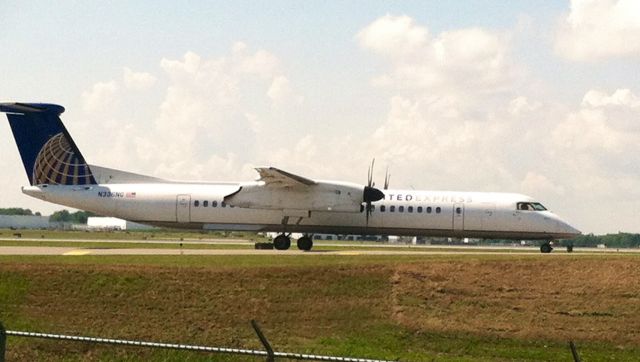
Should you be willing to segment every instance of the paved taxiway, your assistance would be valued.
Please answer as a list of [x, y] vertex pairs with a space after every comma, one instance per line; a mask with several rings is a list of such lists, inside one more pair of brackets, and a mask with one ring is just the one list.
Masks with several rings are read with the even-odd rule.
[[[359, 250], [355, 249], [339, 250], [317, 250], [308, 252], [292, 249], [286, 251], [272, 250], [238, 249], [189, 249], [167, 248], [84, 248], [41, 246], [7, 246], [0, 248], [0, 255], [47, 255], [70, 256], [93, 255], [304, 255], [311, 256], [334, 255], [541, 255], [533, 251], [496, 250], [492, 251], [475, 249], [463, 250], [429, 249], [417, 250], [393, 250], [393, 248], [386, 248], [382, 250]], [[606, 253], [594, 251], [579, 252], [570, 254], [559, 248], [550, 255], [602, 255]], [[617, 254], [614, 250], [605, 254]]]
[[[317, 246], [336, 248], [336, 250], [317, 249], [310, 252], [299, 251], [294, 245], [289, 251], [247, 249], [246, 246], [253, 246], [254, 241], [241, 239], [232, 239], [176, 240], [146, 240], [86, 239], [40, 239], [0, 238], [0, 242], [7, 241], [31, 243], [36, 242], [61, 243], [61, 246], [0, 246], [0, 255], [447, 255], [451, 254], [470, 255], [474, 254], [483, 255], [526, 255], [539, 254], [539, 247], [531, 246], [509, 245], [494, 246], [482, 245], [427, 245], [385, 244], [369, 242], [345, 242], [341, 243], [322, 241], [316, 243]], [[590, 248], [576, 248], [575, 254], [585, 255], [594, 254], [640, 253], [640, 249], [612, 249]], [[219, 249], [197, 249], [189, 248], [190, 245], [215, 245], [238, 246], [237, 250], [231, 247]], [[132, 248], [120, 248], [104, 247], [105, 243], [131, 244]], [[564, 247], [557, 247], [552, 254], [570, 255]], [[144, 244], [164, 244], [165, 248], [144, 248]], [[91, 247], [85, 245], [100, 242], [101, 246]], [[75, 243], [83, 243], [84, 245], [76, 247], [68, 245]]]

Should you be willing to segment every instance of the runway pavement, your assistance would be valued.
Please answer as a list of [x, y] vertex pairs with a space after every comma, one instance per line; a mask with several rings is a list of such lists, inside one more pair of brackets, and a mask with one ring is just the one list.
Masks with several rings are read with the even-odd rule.
[[[313, 250], [309, 252], [304, 252], [294, 248], [286, 251], [272, 250], [238, 249], [200, 249], [158, 248], [85, 248], [42, 246], [0, 246], [0, 255], [46, 255], [69, 256], [98, 255], [218, 255], [262, 255], [266, 256], [281, 255], [304, 255], [308, 256], [339, 255], [542, 255], [531, 250], [491, 250], [470, 248], [466, 250], [454, 249], [433, 249], [425, 248], [409, 250], [393, 250], [393, 248], [382, 248], [378, 250], [367, 250], [349, 249], [342, 247], [335, 250]], [[601, 255], [605, 253], [589, 251], [585, 252], [568, 253], [563, 249], [558, 248], [551, 255]], [[616, 254], [614, 249], [610, 254]]]

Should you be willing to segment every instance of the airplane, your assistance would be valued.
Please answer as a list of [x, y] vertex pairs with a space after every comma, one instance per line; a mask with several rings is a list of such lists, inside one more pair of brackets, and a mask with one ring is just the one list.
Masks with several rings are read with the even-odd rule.
[[174, 181], [88, 164], [59, 117], [65, 110], [61, 105], [42, 103], [0, 103], [0, 111], [6, 113], [31, 186], [22, 187], [22, 193], [45, 201], [145, 224], [163, 227], [231, 231], [276, 232], [273, 244], [276, 249], [285, 250], [291, 247], [291, 233], [302, 233], [296, 243], [299, 250], [308, 251], [313, 248], [313, 233], [338, 234], [391, 235], [528, 240], [541, 240], [540, 252], [551, 253], [553, 240], [573, 238], [581, 234], [578, 230], [529, 196], [513, 193], [400, 190], [388, 189], [388, 174], [383, 189], [376, 188], [372, 180], [372, 163], [366, 185], [348, 182], [317, 180], [301, 176], [273, 167], [258, 167], [259, 180], [246, 182], [196, 182]]

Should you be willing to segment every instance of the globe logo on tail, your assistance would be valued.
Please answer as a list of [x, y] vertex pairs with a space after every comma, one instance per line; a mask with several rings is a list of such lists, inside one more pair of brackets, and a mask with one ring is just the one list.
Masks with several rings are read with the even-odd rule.
[[92, 175], [87, 164], [78, 156], [64, 134], [60, 132], [49, 139], [40, 150], [36, 158], [32, 174], [33, 185], [46, 184], [75, 185], [84, 185], [92, 183]]

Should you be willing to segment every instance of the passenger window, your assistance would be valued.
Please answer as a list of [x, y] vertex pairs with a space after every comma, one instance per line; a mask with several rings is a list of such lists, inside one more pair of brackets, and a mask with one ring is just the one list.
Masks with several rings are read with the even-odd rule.
[[212, 207], [217, 207], [217, 201], [212, 201]]
[[410, 213], [414, 212], [413, 211], [413, 206], [408, 206], [408, 210], [406, 210]]
[[203, 207], [208, 207], [208, 201], [203, 201]]
[[457, 207], [456, 209], [456, 213], [459, 214], [461, 214], [462, 210], [460, 207]]
[[375, 205], [371, 205], [371, 210], [372, 212], [375, 211]]
[[441, 213], [441, 207], [436, 207], [435, 211], [437, 212], [435, 213]]
[[221, 203], [221, 207], [225, 208], [226, 206], [226, 204], [223, 200]]
[[427, 207], [426, 210], [426, 212], [430, 214], [431, 212], [432, 214], [432, 207]]
[[381, 205], [380, 208], [380, 212], [385, 212], [386, 208], [386, 207], [385, 205]]
[[418, 206], [417, 208], [417, 212], [420, 213], [424, 212], [423, 211], [423, 207], [422, 206]]
[[194, 207], [198, 207], [199, 205], [199, 200], [195, 200], [194, 203]]
[[393, 206], [390, 206], [390, 210], [388, 211], [393, 212], [395, 211], [395, 206], [391, 205]]
[[398, 209], [399, 212], [404, 212], [404, 206], [399, 206]]

